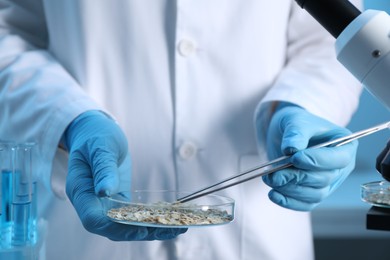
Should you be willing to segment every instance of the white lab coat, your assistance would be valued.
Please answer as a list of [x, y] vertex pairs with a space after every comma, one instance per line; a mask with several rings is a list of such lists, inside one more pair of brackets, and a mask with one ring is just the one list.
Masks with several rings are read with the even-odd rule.
[[[336, 61], [333, 47], [334, 39], [293, 1], [231, 0], [111, 0], [50, 0], [6, 1], [0, 0], [0, 139], [9, 139], [18, 141], [33, 140], [39, 144], [39, 159], [36, 170], [53, 194], [41, 189], [41, 213], [48, 221], [46, 245], [47, 259], [261, 259], [313, 259], [312, 237], [309, 214], [284, 209], [271, 203], [266, 195], [269, 190], [259, 179], [219, 192], [236, 200], [236, 219], [232, 224], [210, 228], [195, 228], [171, 241], [157, 242], [113, 242], [85, 231], [69, 201], [65, 199], [61, 154], [55, 154], [59, 140], [66, 126], [79, 114], [90, 109], [100, 109], [112, 115], [122, 127], [127, 135], [132, 162], [132, 189], [166, 189], [195, 190], [267, 160], [263, 146], [257, 148], [253, 118], [257, 107], [266, 124], [269, 101], [282, 100], [295, 103], [318, 115], [345, 126], [357, 106], [361, 87]], [[51, 173], [53, 158], [55, 163]]]

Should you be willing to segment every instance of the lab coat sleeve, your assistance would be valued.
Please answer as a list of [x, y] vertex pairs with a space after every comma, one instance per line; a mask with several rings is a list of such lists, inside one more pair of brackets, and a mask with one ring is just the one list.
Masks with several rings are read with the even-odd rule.
[[52, 164], [60, 138], [66, 127], [76, 116], [87, 110], [100, 109], [81, 89], [78, 84], [47, 50], [48, 41], [42, 4], [40, 0], [0, 1], [0, 140], [19, 142], [31, 141], [37, 143], [37, 157], [34, 172], [49, 185]]
[[[362, 86], [337, 60], [334, 46], [335, 40], [327, 31], [304, 10], [295, 4], [292, 7], [287, 35], [288, 40], [286, 50], [286, 64], [272, 86], [258, 106], [256, 113], [256, 125], [263, 129], [257, 129], [265, 133], [269, 120], [272, 115], [271, 105], [272, 101], [284, 101], [296, 104], [319, 116], [339, 125], [345, 126], [349, 121], [358, 106], [359, 98], [362, 90]], [[360, 7], [359, 1], [354, 1], [358, 8]]]

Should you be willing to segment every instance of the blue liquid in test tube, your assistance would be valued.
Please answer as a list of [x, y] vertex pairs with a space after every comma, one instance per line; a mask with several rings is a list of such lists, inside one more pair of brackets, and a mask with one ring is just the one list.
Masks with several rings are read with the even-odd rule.
[[30, 225], [31, 201], [26, 200], [25, 198], [21, 198], [21, 201], [13, 202], [12, 206], [13, 214], [13, 231], [12, 244], [15, 246], [23, 246], [31, 243], [30, 236]]
[[5, 248], [11, 247], [12, 224], [12, 202], [11, 204], [13, 191], [12, 180], [12, 172], [9, 170], [2, 170], [1, 175], [1, 187], [2, 191], [1, 204], [1, 226], [0, 224], [1, 230], [1, 246]]
[[37, 228], [38, 230], [37, 223], [38, 216], [37, 199], [37, 183], [38, 182], [34, 181], [32, 183], [32, 192], [31, 203], [30, 207], [31, 207], [30, 211], [29, 226], [30, 230], [29, 235], [32, 245], [33, 244], [37, 243], [38, 239]]

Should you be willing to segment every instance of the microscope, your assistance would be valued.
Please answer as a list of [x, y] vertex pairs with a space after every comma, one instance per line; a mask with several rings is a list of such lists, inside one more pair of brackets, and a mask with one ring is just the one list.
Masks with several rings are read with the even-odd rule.
[[[315, 19], [336, 39], [335, 46], [338, 61], [357, 79], [361, 82], [368, 91], [385, 106], [390, 109], [390, 17], [385, 11], [369, 10], [362, 12], [347, 0], [296, 0], [297, 4], [304, 9]], [[373, 206], [367, 214], [366, 225], [367, 229], [382, 230], [390, 230], [390, 208]], [[375, 167], [385, 180], [390, 181], [390, 140], [383, 150], [378, 156]]]

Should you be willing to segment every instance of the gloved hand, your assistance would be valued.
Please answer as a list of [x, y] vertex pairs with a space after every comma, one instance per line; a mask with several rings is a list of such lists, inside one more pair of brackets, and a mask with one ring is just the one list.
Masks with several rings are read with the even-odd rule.
[[126, 137], [118, 125], [111, 119], [99, 111], [88, 111], [76, 118], [68, 127], [63, 136], [64, 143], [69, 152], [69, 167], [66, 185], [66, 192], [76, 211], [85, 229], [91, 232], [108, 238], [115, 241], [150, 240], [158, 240], [171, 239], [186, 231], [186, 229], [154, 228], [133, 226], [116, 223], [111, 221], [105, 216], [99, 197], [104, 196], [108, 196], [118, 192], [120, 183], [118, 168], [123, 162], [129, 163], [129, 160], [125, 160], [128, 155], [128, 150]]
[[377, 157], [376, 160], [376, 169], [377, 169], [380, 174], [381, 172], [382, 177], [388, 181], [390, 181], [390, 140], [389, 140], [386, 146]]
[[264, 182], [273, 189], [269, 192], [270, 200], [283, 207], [300, 211], [307, 211], [311, 210], [334, 191], [347, 177], [355, 167], [355, 160], [358, 144], [356, 140], [352, 142], [338, 147], [328, 147], [304, 150], [306, 148], [327, 141], [339, 138], [350, 134], [349, 130], [335, 125], [310, 113], [301, 107], [286, 103], [280, 103], [271, 120], [267, 134], [267, 152], [271, 160], [281, 156], [293, 154], [290, 160], [293, 166], [288, 168], [263, 177]]

